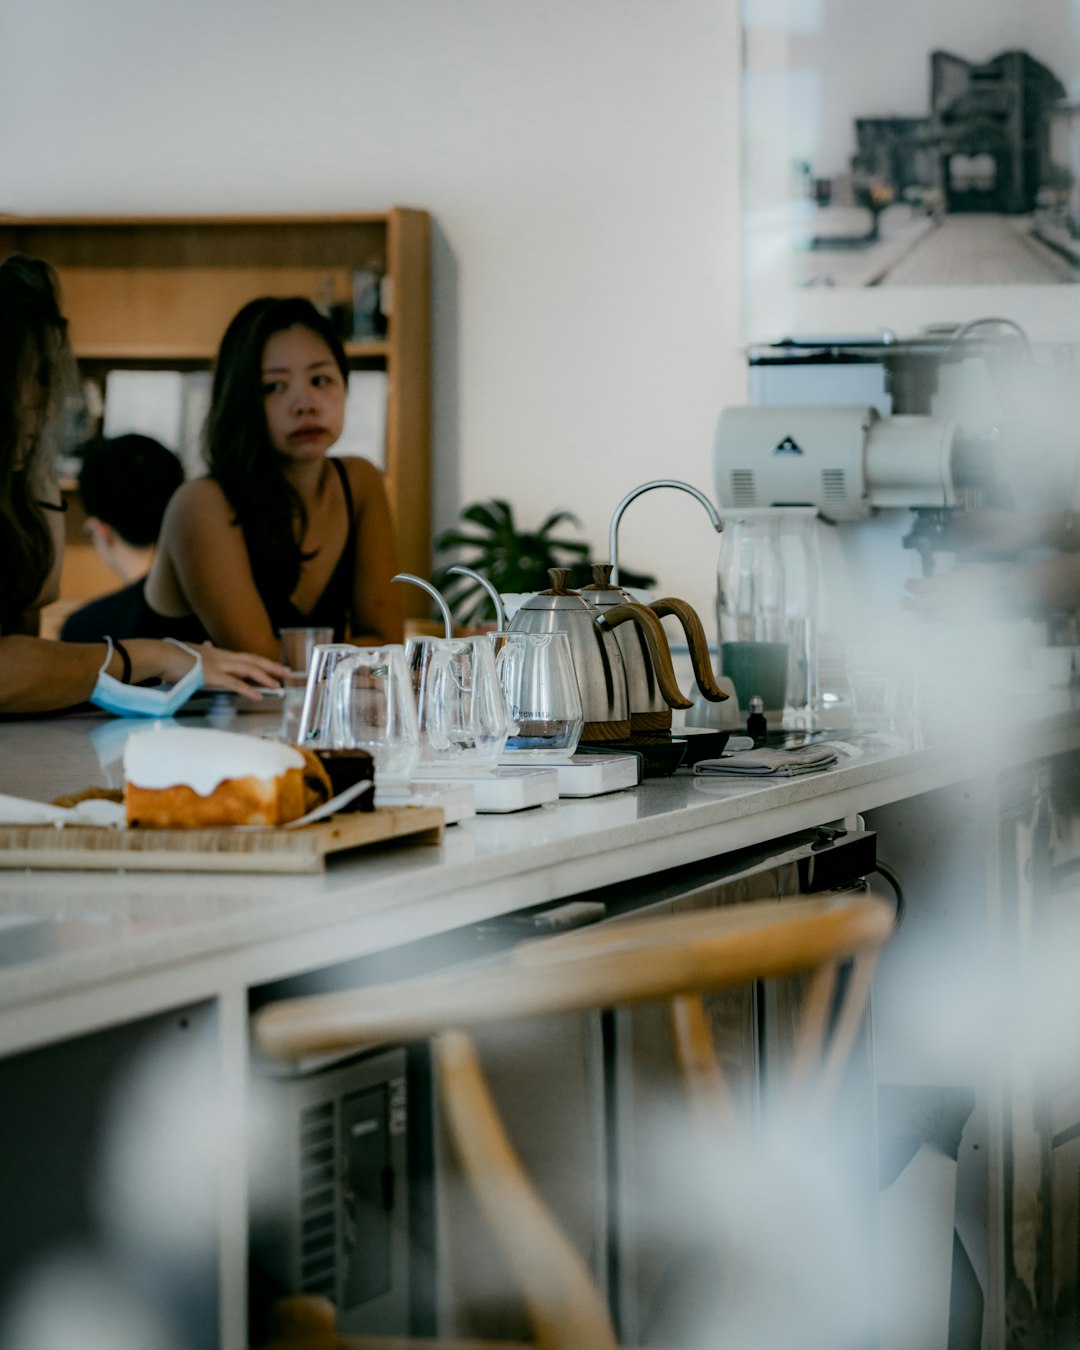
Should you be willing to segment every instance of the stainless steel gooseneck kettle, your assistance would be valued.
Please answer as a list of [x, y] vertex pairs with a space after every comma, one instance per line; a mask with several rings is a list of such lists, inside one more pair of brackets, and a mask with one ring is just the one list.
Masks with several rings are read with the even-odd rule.
[[583, 741], [612, 741], [624, 739], [632, 732], [626, 672], [615, 630], [625, 622], [633, 622], [642, 634], [657, 676], [658, 689], [669, 705], [686, 709], [693, 705], [677, 688], [664, 632], [658, 618], [647, 607], [631, 603], [612, 608], [601, 619], [598, 611], [582, 594], [567, 587], [568, 569], [550, 569], [551, 588], [531, 596], [514, 615], [509, 624], [509, 631], [540, 632], [565, 631], [568, 636], [584, 712]]
[[[671, 708], [687, 704], [673, 704], [665, 698], [659, 684], [659, 665], [655, 663], [644, 640], [644, 630], [639, 627], [620, 627], [617, 636], [626, 671], [632, 732], [668, 731], [672, 726]], [[708, 649], [708, 642], [698, 614], [686, 601], [668, 596], [644, 607], [661, 619], [673, 615], [679, 620], [687, 640], [695, 679], [703, 697], [711, 702], [720, 702], [729, 696], [716, 685]], [[607, 564], [593, 564], [593, 583], [581, 588], [581, 593], [607, 620], [625, 604], [634, 602], [629, 594], [610, 579], [612, 568]], [[670, 663], [670, 651], [661, 625], [663, 647]]]

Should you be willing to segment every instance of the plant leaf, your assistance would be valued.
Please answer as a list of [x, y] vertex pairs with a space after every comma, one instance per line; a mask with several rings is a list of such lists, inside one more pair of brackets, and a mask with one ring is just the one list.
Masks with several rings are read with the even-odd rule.
[[469, 535], [456, 530], [446, 530], [435, 539], [435, 548], [440, 551], [457, 547], [465, 547], [482, 548], [487, 546], [487, 541], [479, 536]]
[[506, 502], [492, 500], [488, 502], [476, 503], [462, 510], [461, 515], [463, 519], [474, 522], [493, 534], [501, 533], [508, 529], [512, 532], [514, 525], [512, 511]]
[[581, 522], [573, 513], [565, 509], [560, 509], [550, 514], [537, 531], [539, 535], [546, 536], [552, 528], [566, 521], [581, 529]]
[[[553, 536], [551, 532], [560, 525], [581, 526], [577, 517], [563, 508], [550, 513], [537, 530], [522, 530], [516, 524], [513, 508], [508, 501], [495, 498], [466, 505], [459, 514], [462, 520], [476, 527], [476, 534], [455, 527], [442, 532], [434, 542], [437, 553], [446, 554], [483, 574], [498, 591], [505, 593], [531, 592], [548, 588], [550, 568], [564, 566], [586, 575], [593, 562], [588, 544], [578, 539]], [[433, 583], [444, 594], [457, 623], [467, 626], [494, 617], [486, 591], [470, 578], [450, 574], [445, 564], [433, 572]], [[624, 584], [646, 588], [654, 584], [654, 578], [622, 568]]]

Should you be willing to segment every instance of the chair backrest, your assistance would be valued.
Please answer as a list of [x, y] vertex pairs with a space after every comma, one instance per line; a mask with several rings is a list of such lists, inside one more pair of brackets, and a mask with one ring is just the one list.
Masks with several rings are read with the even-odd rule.
[[[796, 1032], [789, 1079], [813, 1110], [821, 1112], [833, 1095], [865, 1009], [877, 953], [894, 929], [894, 907], [871, 895], [849, 893], [839, 896], [783, 899], [635, 920], [526, 943], [480, 967], [347, 992], [284, 1001], [260, 1011], [255, 1020], [256, 1041], [266, 1055], [286, 1059], [433, 1037], [441, 1101], [461, 1167], [502, 1247], [524, 1297], [537, 1344], [546, 1350], [603, 1349], [617, 1345], [605, 1304], [578, 1253], [561, 1232], [530, 1183], [505, 1134], [467, 1029], [520, 1017], [662, 1002], [670, 1006], [676, 1053], [696, 1117], [704, 1123], [730, 1108], [730, 1096], [712, 1044], [702, 996], [764, 980], [810, 973]], [[850, 962], [843, 981], [837, 973]]]

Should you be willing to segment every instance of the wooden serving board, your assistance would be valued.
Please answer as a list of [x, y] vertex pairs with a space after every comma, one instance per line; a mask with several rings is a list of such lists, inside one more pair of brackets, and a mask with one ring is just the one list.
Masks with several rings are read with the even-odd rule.
[[275, 827], [178, 829], [116, 828], [90, 826], [0, 825], [0, 868], [24, 868], [54, 870], [100, 870], [208, 872], [310, 873], [324, 871], [327, 856], [405, 837], [416, 843], [433, 844], [442, 840], [444, 821], [442, 809], [430, 806], [400, 806], [339, 815], [293, 830]]

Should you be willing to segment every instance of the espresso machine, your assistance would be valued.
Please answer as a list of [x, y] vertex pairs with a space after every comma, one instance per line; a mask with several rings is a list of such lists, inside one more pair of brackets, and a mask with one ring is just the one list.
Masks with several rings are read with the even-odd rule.
[[987, 319], [960, 326], [941, 325], [904, 340], [886, 330], [874, 335], [794, 337], [748, 349], [750, 404], [723, 409], [714, 444], [714, 481], [722, 513], [729, 518], [776, 508], [812, 508], [816, 511], [817, 597], [815, 616], [823, 657], [856, 638], [925, 641], [926, 622], [902, 607], [906, 580], [942, 571], [972, 556], [958, 555], [951, 529], [959, 513], [980, 507], [1052, 512], [1073, 497], [1080, 407], [1076, 346], [1064, 343], [1036, 345], [1009, 319]]

